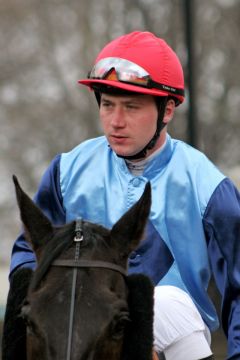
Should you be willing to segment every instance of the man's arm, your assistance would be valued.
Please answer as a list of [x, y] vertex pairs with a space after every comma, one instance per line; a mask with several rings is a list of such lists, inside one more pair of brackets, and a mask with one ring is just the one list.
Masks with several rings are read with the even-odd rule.
[[205, 212], [203, 222], [208, 244], [208, 249], [209, 257], [217, 287], [222, 295], [222, 325], [228, 340], [228, 359], [240, 358], [240, 345], [239, 341], [240, 335], [240, 248], [240, 195], [237, 189], [229, 179], [225, 179], [219, 185], [212, 196]]

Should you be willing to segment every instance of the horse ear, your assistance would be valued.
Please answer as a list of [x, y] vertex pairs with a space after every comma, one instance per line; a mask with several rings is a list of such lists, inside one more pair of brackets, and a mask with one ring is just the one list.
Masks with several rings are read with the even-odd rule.
[[111, 241], [119, 247], [121, 247], [122, 252], [128, 256], [138, 245], [143, 236], [148, 217], [150, 212], [151, 202], [151, 186], [149, 181], [145, 187], [145, 189], [141, 197], [136, 204], [131, 207], [118, 221], [113, 227], [111, 231]]
[[43, 213], [35, 204], [31, 199], [22, 189], [19, 184], [17, 177], [13, 174], [13, 180], [15, 187], [16, 194], [18, 206], [20, 211], [20, 216], [23, 223], [26, 237], [27, 240], [32, 244], [33, 248], [37, 256], [39, 251], [44, 245], [46, 241], [47, 237], [53, 233], [53, 228], [50, 221], [48, 219]]

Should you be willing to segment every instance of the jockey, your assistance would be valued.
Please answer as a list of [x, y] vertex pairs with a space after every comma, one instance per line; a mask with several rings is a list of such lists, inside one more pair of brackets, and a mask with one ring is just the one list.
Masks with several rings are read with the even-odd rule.
[[[176, 54], [165, 41], [148, 32], [136, 31], [116, 38], [102, 49], [86, 79], [78, 80], [94, 92], [99, 106], [100, 121], [105, 135], [85, 141], [70, 152], [58, 155], [54, 158], [43, 177], [35, 197], [36, 202], [55, 225], [60, 225], [80, 217], [110, 228], [130, 206], [138, 200], [147, 182], [152, 182], [152, 206], [145, 236], [139, 247], [129, 258], [129, 273], [144, 273], [151, 278], [155, 286], [154, 329], [154, 349], [168, 360], [188, 360], [213, 359], [210, 333], [218, 328], [219, 322], [216, 310], [207, 292], [212, 274], [222, 297], [221, 321], [228, 340], [228, 360], [240, 359], [240, 260], [240, 195], [230, 179], [219, 171], [204, 154], [181, 141], [172, 138], [166, 130], [173, 117], [176, 109], [184, 100], [184, 80], [182, 67]], [[10, 277], [16, 269], [22, 266], [35, 268], [36, 261], [32, 251], [21, 234], [13, 246]]]

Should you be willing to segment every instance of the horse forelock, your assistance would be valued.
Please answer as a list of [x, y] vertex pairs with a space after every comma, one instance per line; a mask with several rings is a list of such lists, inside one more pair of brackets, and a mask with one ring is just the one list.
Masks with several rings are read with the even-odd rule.
[[[75, 228], [75, 221], [55, 229], [54, 234], [51, 238], [49, 238], [46, 245], [43, 250], [40, 261], [39, 262], [30, 285], [30, 290], [35, 291], [39, 287], [42, 280], [48, 271], [50, 267], [54, 260], [58, 258], [61, 254], [72, 246], [74, 246]], [[107, 241], [109, 231], [103, 227], [99, 225], [93, 224], [89, 222], [84, 222], [84, 248], [87, 244], [87, 246], [95, 249], [100, 248], [103, 246], [107, 248], [109, 245]]]
[[72, 240], [74, 236], [74, 222], [71, 223], [55, 229], [53, 237], [48, 239], [47, 243], [42, 252], [42, 254], [36, 270], [33, 277], [32, 281], [30, 285], [30, 290], [32, 291], [36, 290], [39, 286], [42, 280], [48, 271], [52, 263], [61, 253], [72, 245]]

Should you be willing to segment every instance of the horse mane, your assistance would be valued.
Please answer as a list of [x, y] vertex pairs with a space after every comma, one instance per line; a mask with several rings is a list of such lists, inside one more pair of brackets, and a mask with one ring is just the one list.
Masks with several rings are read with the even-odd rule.
[[[46, 246], [44, 248], [42, 256], [40, 261], [34, 274], [29, 289], [34, 292], [39, 287], [42, 280], [48, 271], [53, 261], [60, 256], [62, 252], [70, 248], [74, 244], [73, 240], [75, 236], [75, 227], [76, 221], [73, 221], [65, 225], [57, 228], [55, 228], [53, 237], [49, 239]], [[83, 222], [84, 226], [84, 242], [94, 248], [98, 247], [101, 243], [106, 247], [110, 246], [106, 240], [109, 233], [107, 229], [106, 229], [100, 225], [93, 224], [88, 222]], [[95, 230], [93, 235], [93, 229]]]

